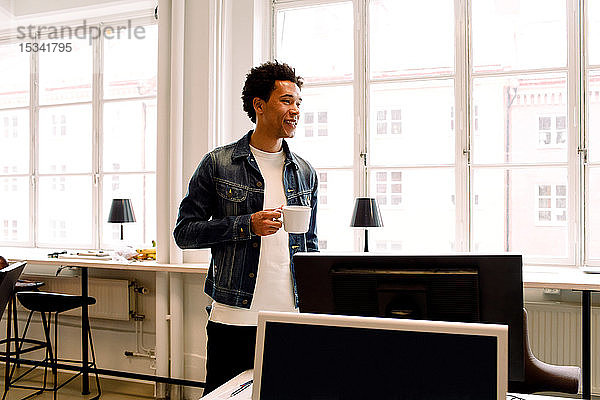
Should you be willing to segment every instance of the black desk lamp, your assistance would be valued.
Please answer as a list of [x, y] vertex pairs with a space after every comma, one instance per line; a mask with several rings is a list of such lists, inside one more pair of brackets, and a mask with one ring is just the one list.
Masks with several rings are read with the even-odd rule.
[[130, 199], [113, 199], [110, 210], [108, 220], [109, 223], [121, 223], [121, 241], [124, 237], [123, 232], [123, 223], [136, 222], [133, 210], [131, 204]]
[[350, 226], [353, 227], [365, 227], [365, 235], [364, 252], [368, 252], [368, 227], [383, 227], [383, 224], [378, 204], [375, 198], [360, 197], [355, 199], [355, 204]]

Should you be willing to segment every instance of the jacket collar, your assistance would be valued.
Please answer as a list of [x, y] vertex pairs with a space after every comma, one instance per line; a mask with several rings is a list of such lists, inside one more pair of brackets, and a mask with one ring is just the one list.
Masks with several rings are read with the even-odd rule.
[[[254, 130], [251, 130], [246, 134], [239, 140], [235, 144], [234, 150], [232, 154], [232, 161], [242, 158], [249, 158], [251, 154], [250, 145], [250, 138]], [[285, 163], [286, 165], [291, 163], [297, 170], [298, 166], [295, 155], [289, 150], [289, 147], [284, 138], [282, 145], [283, 150], [285, 155]]]

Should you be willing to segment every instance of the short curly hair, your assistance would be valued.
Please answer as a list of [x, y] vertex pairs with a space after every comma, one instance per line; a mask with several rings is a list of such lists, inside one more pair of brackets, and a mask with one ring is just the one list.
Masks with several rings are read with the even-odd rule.
[[253, 105], [253, 99], [257, 97], [265, 101], [269, 100], [271, 94], [275, 88], [275, 83], [277, 80], [284, 81], [291, 81], [301, 88], [303, 84], [303, 78], [295, 74], [295, 69], [284, 63], [280, 63], [276, 60], [273, 62], [266, 62], [256, 67], [253, 67], [247, 75], [242, 93], [243, 109], [248, 115], [252, 122], [256, 124], [256, 114]]

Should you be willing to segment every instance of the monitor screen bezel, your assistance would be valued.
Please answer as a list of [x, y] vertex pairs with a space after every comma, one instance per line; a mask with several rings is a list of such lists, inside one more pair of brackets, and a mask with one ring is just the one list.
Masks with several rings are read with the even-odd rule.
[[400, 319], [371, 317], [344, 316], [338, 315], [302, 313], [267, 312], [260, 311], [258, 317], [252, 392], [252, 400], [259, 400], [260, 396], [265, 335], [267, 323], [272, 322], [291, 324], [301, 324], [381, 330], [394, 330], [449, 334], [488, 336], [496, 338], [497, 364], [496, 376], [497, 382], [497, 400], [505, 400], [508, 386], [508, 325], [452, 322]]

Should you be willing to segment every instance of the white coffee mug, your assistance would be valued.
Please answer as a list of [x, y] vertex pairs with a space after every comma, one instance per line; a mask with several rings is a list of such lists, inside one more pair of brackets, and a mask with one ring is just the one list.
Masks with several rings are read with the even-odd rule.
[[308, 232], [310, 222], [311, 210], [310, 206], [293, 205], [283, 206], [283, 226], [285, 231], [289, 233], [300, 234]]

